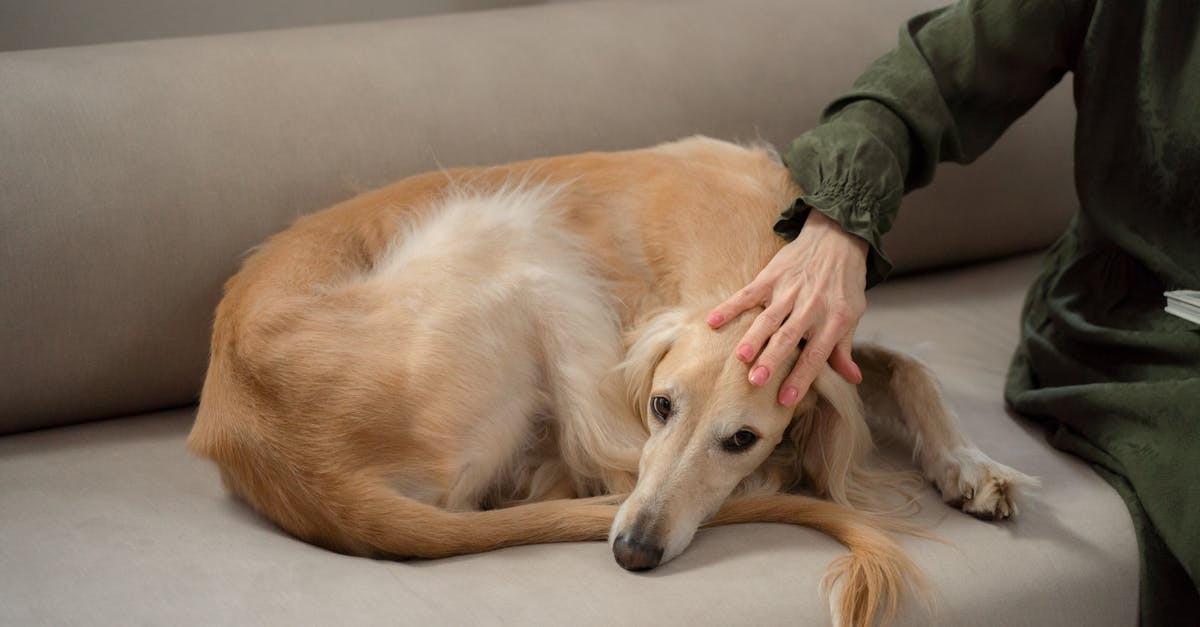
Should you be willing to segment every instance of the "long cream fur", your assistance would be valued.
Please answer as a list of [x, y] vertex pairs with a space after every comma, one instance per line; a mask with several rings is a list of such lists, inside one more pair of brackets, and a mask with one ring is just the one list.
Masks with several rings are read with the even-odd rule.
[[[279, 526], [309, 542], [351, 554], [433, 558], [528, 543], [615, 538], [614, 555], [631, 532], [656, 543], [666, 561], [685, 548], [697, 526], [763, 520], [814, 526], [844, 543], [851, 552], [831, 566], [835, 618], [844, 626], [889, 620], [909, 586], [920, 586], [921, 574], [886, 532], [898, 525], [866, 512], [876, 505], [873, 489], [898, 480], [868, 468], [872, 445], [861, 399], [891, 412], [894, 429], [922, 445], [917, 459], [947, 497], [975, 514], [1001, 516], [1015, 511], [1012, 491], [1030, 480], [977, 452], [947, 412], [929, 372], [905, 356], [865, 346], [857, 358], [869, 373], [863, 395], [827, 370], [794, 413], [774, 404], [774, 393], [745, 383], [744, 367], [728, 357], [749, 316], [719, 333], [704, 328], [701, 313], [747, 282], [784, 243], [769, 232], [771, 221], [799, 192], [772, 151], [695, 138], [638, 151], [586, 154], [415, 176], [302, 219], [258, 249], [228, 283], [214, 323], [211, 361], [189, 447], [216, 462], [229, 489]], [[710, 443], [738, 428], [755, 430], [763, 440], [747, 453], [714, 454]], [[646, 408], [653, 394], [673, 394], [679, 408], [668, 423], [656, 420]], [[801, 485], [822, 499], [788, 492]]]

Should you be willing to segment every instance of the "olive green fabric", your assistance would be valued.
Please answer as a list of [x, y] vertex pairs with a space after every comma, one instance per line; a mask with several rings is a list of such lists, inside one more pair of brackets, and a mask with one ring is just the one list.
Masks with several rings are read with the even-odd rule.
[[[1073, 73], [1077, 108], [1076, 175], [1079, 210], [1067, 231], [1049, 252], [1025, 302], [1020, 343], [1004, 393], [1013, 409], [1046, 422], [1054, 445], [1087, 459], [1124, 497], [1138, 529], [1142, 558], [1142, 624], [1159, 625], [1191, 621], [1200, 613], [1200, 418], [1200, 327], [1164, 313], [1163, 290], [1200, 288], [1200, 3], [1169, 0], [1124, 1], [1028, 0], [1023, 2], [972, 0], [913, 18], [902, 28], [899, 46], [869, 66], [846, 95], [829, 105], [819, 126], [793, 141], [784, 157], [804, 192], [803, 203], [823, 212], [871, 244], [868, 284], [882, 280], [892, 268], [879, 242], [897, 213], [903, 193], [931, 182], [939, 161], [972, 162], [1067, 72]], [[775, 228], [787, 237], [797, 232], [799, 210], [784, 214]]]

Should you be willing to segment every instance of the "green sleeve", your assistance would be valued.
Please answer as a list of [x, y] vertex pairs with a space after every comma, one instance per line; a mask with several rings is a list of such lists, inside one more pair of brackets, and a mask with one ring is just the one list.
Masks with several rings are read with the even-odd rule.
[[995, 142], [1008, 126], [1074, 67], [1089, 11], [1085, 0], [963, 0], [954, 5], [914, 17], [901, 28], [899, 46], [868, 66], [849, 92], [828, 105], [818, 126], [795, 139], [784, 151], [784, 159], [803, 192], [799, 202], [783, 214], [774, 229], [789, 240], [797, 235], [809, 208], [817, 209], [869, 243], [867, 287], [883, 281], [893, 266], [881, 248], [881, 238], [892, 226], [904, 193], [930, 183], [939, 161], [971, 162]]

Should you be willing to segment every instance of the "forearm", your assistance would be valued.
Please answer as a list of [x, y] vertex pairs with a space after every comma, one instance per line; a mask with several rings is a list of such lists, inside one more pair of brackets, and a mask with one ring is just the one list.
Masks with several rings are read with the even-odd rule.
[[[881, 281], [892, 269], [880, 242], [896, 217], [903, 193], [931, 182], [938, 162], [947, 161], [968, 162], [976, 158], [1071, 68], [1091, 4], [1083, 0], [1028, 0], [1024, 2], [964, 0], [951, 7], [915, 17], [901, 29], [899, 46], [871, 64], [856, 81], [852, 89], [825, 109], [821, 124], [793, 141], [783, 153], [790, 171], [804, 192], [802, 208], [816, 209], [870, 244], [868, 286]], [[784, 215], [775, 228], [782, 236], [794, 237], [803, 223], [800, 215]]]

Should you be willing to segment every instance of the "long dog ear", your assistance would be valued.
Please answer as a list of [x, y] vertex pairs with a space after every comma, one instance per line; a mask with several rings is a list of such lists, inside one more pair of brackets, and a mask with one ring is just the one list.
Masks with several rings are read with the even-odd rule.
[[816, 491], [827, 495], [839, 504], [861, 507], [871, 504], [871, 497], [864, 489], [875, 475], [867, 468], [867, 459], [873, 445], [862, 402], [855, 387], [843, 380], [830, 369], [826, 367], [812, 384], [816, 394], [816, 403], [811, 412], [808, 439], [801, 453], [805, 473]]
[[619, 367], [625, 383], [626, 398], [639, 417], [647, 404], [655, 369], [659, 363], [679, 336], [687, 318], [686, 311], [673, 308], [657, 312], [626, 334], [625, 343], [627, 347], [625, 357]]

